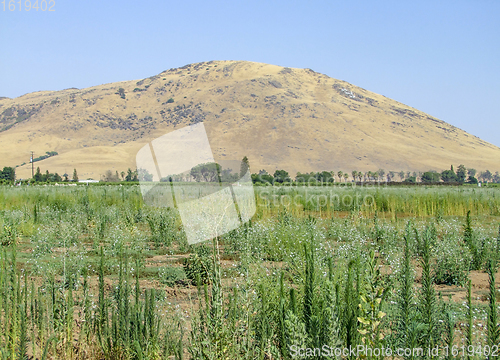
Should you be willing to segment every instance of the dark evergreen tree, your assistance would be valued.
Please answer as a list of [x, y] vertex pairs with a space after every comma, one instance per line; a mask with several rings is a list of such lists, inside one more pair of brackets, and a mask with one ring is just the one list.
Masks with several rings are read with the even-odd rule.
[[36, 171], [33, 177], [34, 181], [37, 182], [41, 182], [43, 177], [40, 170], [40, 167], [37, 167]]
[[453, 170], [446, 170], [441, 173], [441, 179], [446, 183], [454, 183], [458, 181], [458, 180], [457, 176]]
[[131, 169], [129, 168], [128, 167], [126, 178], [125, 176], [125, 181], [129, 182], [132, 181], [133, 177], [133, 173]]
[[456, 172], [457, 180], [458, 182], [463, 183], [465, 182], [467, 175], [467, 170], [464, 165], [460, 165], [457, 170]]
[[246, 174], [250, 167], [249, 165], [249, 161], [247, 156], [243, 156], [245, 157], [242, 159], [240, 170], [240, 178], [241, 178]]

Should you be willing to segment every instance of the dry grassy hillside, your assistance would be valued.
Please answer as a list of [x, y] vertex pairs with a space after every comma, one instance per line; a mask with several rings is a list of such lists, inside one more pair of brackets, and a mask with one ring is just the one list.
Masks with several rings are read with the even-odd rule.
[[29, 163], [17, 168], [17, 178], [25, 178], [31, 176], [29, 161], [30, 151], [35, 151], [35, 157], [56, 150], [60, 155], [35, 163], [43, 170], [70, 174], [76, 166], [81, 178], [98, 178], [107, 170], [118, 171], [135, 168], [135, 153], [149, 141], [166, 133], [196, 122], [204, 121], [216, 159], [240, 159], [245, 155], [249, 157], [253, 171], [283, 168], [294, 174], [298, 171], [341, 170], [412, 170], [446, 169], [452, 164], [500, 171], [500, 149], [451, 125], [410, 107], [342, 81], [305, 69], [295, 69], [242, 61], [211, 61], [169, 70], [139, 81], [126, 81], [81, 89], [35, 92], [14, 99], [0, 98], [0, 147], [1, 167]]

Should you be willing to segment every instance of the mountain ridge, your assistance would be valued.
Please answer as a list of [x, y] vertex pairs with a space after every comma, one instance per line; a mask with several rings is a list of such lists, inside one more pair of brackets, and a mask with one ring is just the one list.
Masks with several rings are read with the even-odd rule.
[[[322, 170], [365, 171], [377, 169], [415, 171], [441, 170], [461, 164], [481, 170], [500, 170], [500, 148], [445, 122], [404, 104], [340, 80], [334, 79], [309, 69], [299, 69], [242, 61], [208, 61], [166, 70], [149, 78], [104, 84], [82, 89], [71, 88], [58, 91], [39, 91], [11, 99], [0, 99], [0, 140], [4, 145], [0, 152], [5, 167], [29, 162], [30, 151], [35, 151], [35, 157], [48, 151], [57, 151], [60, 155], [35, 163], [43, 170], [71, 174], [76, 167], [81, 177], [99, 178], [107, 170], [120, 171], [135, 167], [135, 154], [144, 144], [161, 135], [193, 123], [204, 122], [215, 159], [239, 159], [248, 155], [253, 173], [263, 168], [270, 172], [280, 167], [291, 173]], [[31, 166], [26, 164], [17, 168], [18, 177], [31, 177]]]

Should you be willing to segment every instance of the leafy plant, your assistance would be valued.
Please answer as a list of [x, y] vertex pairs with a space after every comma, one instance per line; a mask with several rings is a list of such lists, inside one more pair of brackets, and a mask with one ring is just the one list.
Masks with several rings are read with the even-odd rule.
[[360, 298], [361, 302], [359, 305], [360, 313], [358, 317], [360, 324], [358, 331], [362, 336], [362, 341], [364, 345], [372, 349], [378, 348], [384, 336], [381, 330], [381, 324], [387, 313], [382, 311], [383, 303], [388, 293], [389, 288], [384, 286], [378, 265], [375, 257], [375, 253], [371, 250], [368, 261], [368, 267], [364, 286], [360, 293]]
[[487, 331], [487, 335], [488, 345], [492, 346], [500, 344], [500, 326], [498, 323], [496, 300], [495, 276], [496, 268], [494, 261], [490, 260], [488, 264], [487, 270], [489, 278], [489, 306], [488, 310]]
[[[474, 342], [473, 331], [473, 316], [472, 293], [472, 284], [471, 280], [468, 281], [467, 292], [467, 311], [466, 315], [467, 319], [467, 327], [465, 335], [465, 339], [466, 345], [467, 347], [472, 346]], [[471, 356], [467, 356], [468, 359]]]
[[466, 220], [464, 226], [464, 231], [463, 238], [465, 243], [468, 247], [472, 256], [472, 261], [471, 266], [472, 270], [479, 270], [483, 267], [486, 257], [487, 250], [485, 246], [485, 238], [479, 238], [475, 233], [472, 227], [471, 211], [469, 210], [467, 213]]
[[213, 258], [211, 255], [211, 250], [206, 245], [202, 244], [202, 245], [195, 247], [195, 252], [188, 257], [184, 262], [184, 270], [187, 277], [189, 279], [194, 283], [200, 282], [204, 284], [210, 283], [211, 279], [211, 275], [214, 270], [213, 262]]
[[420, 304], [419, 308], [422, 321], [424, 324], [424, 346], [429, 349], [434, 347], [437, 343], [439, 335], [438, 320], [436, 317], [437, 311], [437, 302], [435, 290], [433, 286], [433, 275], [431, 265], [431, 242], [433, 242], [433, 233], [430, 227], [427, 227], [424, 232], [423, 237], [423, 251], [421, 260], [422, 274], [422, 278], [421, 280], [422, 286], [420, 294]]
[[177, 284], [181, 281], [185, 279], [186, 279], [186, 274], [183, 268], [179, 267], [175, 267], [169, 266], [171, 267], [164, 267], [160, 268], [158, 272], [160, 280], [160, 281], [168, 286], [173, 286]]
[[446, 235], [437, 241], [432, 251], [432, 254], [435, 259], [434, 269], [434, 282], [437, 284], [443, 284], [463, 286], [466, 284], [473, 259], [471, 254], [468, 248], [463, 246], [461, 242], [457, 241], [456, 237]]

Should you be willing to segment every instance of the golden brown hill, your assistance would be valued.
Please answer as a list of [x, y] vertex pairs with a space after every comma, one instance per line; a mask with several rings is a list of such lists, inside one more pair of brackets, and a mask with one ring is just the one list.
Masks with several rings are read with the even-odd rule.
[[298, 171], [343, 170], [374, 171], [378, 169], [414, 171], [440, 170], [461, 164], [481, 170], [500, 170], [500, 148], [420, 111], [350, 84], [306, 69], [295, 69], [242, 61], [213, 61], [183, 66], [139, 81], [127, 81], [88, 88], [35, 92], [14, 99], [0, 98], [0, 150], [1, 166], [11, 166], [28, 163], [17, 168], [17, 178], [31, 177], [30, 150], [38, 157], [48, 151], [57, 151], [60, 155], [35, 163], [44, 171], [72, 174], [73, 168], [77, 168], [80, 178], [98, 178], [107, 170], [120, 171], [135, 167], [135, 153], [147, 142], [166, 133], [193, 123], [204, 121], [216, 159], [240, 159], [246, 155], [250, 160], [253, 173], [263, 168], [271, 172], [278, 168], [286, 169], [293, 175]]

